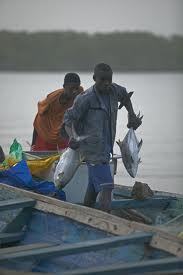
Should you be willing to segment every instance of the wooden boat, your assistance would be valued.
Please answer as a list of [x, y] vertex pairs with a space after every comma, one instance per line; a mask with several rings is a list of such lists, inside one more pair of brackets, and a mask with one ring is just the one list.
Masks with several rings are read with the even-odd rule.
[[[0, 253], [0, 268], [27, 272], [43, 272], [65, 274], [177, 274], [183, 273], [183, 240], [174, 234], [169, 232], [162, 227], [152, 226], [127, 220], [98, 210], [71, 203], [65, 202], [49, 197], [3, 184], [0, 184], [0, 230], [1, 228], [0, 239], [1, 246]], [[166, 204], [166, 210], [170, 209], [170, 201], [168, 207]], [[130, 190], [126, 188], [126, 194]], [[125, 199], [125, 208], [127, 204]], [[119, 191], [119, 187], [115, 192]]]
[[[149, 224], [162, 224], [174, 218], [183, 212], [182, 207], [183, 202], [182, 201], [183, 196], [177, 194], [173, 194], [165, 192], [155, 191], [153, 198], [146, 200], [140, 201], [131, 199], [132, 188], [124, 186], [119, 186], [115, 185], [115, 188], [113, 193], [114, 199], [112, 202], [112, 214], [135, 221], [142, 222]], [[66, 195], [66, 200], [69, 202], [83, 205], [84, 197], [88, 183], [88, 173], [85, 161], [83, 162], [69, 183], [63, 190], [65, 191]], [[48, 156], [58, 152], [53, 151], [51, 152], [25, 152], [25, 159], [31, 159]], [[41, 174], [42, 178], [48, 180], [53, 181], [53, 177], [55, 169], [56, 164], [54, 162], [48, 171], [47, 169], [46, 172]], [[110, 165], [113, 178], [117, 171], [117, 163], [119, 156], [115, 155], [111, 160]], [[163, 211], [166, 206], [171, 203], [171, 210]]]
[[[16, 270], [18, 274], [30, 272], [68, 274], [183, 274], [183, 221], [183, 197], [179, 195], [156, 191], [153, 197], [143, 200], [134, 200], [131, 196], [131, 187], [115, 186], [112, 204], [112, 215], [99, 210], [85, 207], [81, 205], [86, 186], [87, 173], [84, 163], [77, 172], [75, 178], [69, 185], [68, 189], [65, 189], [67, 198], [72, 202], [65, 202], [4, 184], [0, 184], [0, 274], [10, 274]], [[111, 169], [115, 172], [115, 163], [111, 162]], [[152, 225], [141, 223], [137, 221], [152, 223]], [[120, 218], [122, 216], [129, 219]], [[83, 184], [80, 190], [81, 183]]]

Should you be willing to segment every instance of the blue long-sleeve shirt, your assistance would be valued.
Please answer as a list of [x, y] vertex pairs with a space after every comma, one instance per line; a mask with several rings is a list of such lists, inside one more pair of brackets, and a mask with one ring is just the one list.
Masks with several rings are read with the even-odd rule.
[[100, 163], [109, 161], [109, 155], [112, 150], [115, 139], [118, 106], [118, 102], [124, 102], [126, 99], [128, 94], [125, 88], [114, 83], [112, 83], [110, 92], [103, 96], [97, 90], [95, 86], [91, 87], [82, 94], [77, 96], [72, 107], [65, 112], [64, 119], [64, 124], [70, 127], [74, 124], [76, 131], [79, 135], [85, 135], [88, 137], [80, 144], [80, 149], [84, 156], [86, 161], [93, 163]]

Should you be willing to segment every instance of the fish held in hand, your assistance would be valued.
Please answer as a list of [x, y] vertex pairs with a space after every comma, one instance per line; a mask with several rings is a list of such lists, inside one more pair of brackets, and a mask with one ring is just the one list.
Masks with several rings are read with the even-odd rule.
[[127, 133], [123, 141], [118, 140], [116, 143], [119, 145], [122, 157], [122, 160], [125, 167], [127, 171], [131, 177], [135, 178], [137, 173], [138, 167], [138, 166], [141, 161], [139, 157], [139, 152], [143, 143], [142, 138], [140, 142], [139, 142], [133, 129], [134, 128], [130, 128]]
[[79, 149], [79, 143], [87, 138], [89, 136], [78, 136], [73, 125], [72, 126], [72, 133], [73, 145], [74, 143], [76, 144], [75, 148], [67, 148], [65, 152], [61, 155], [60, 159], [56, 167], [54, 175], [54, 183], [57, 188], [62, 188], [66, 186], [70, 181], [81, 164], [84, 159]]
[[80, 165], [82, 163], [83, 159], [81, 156], [79, 151], [78, 150], [74, 150], [70, 148], [68, 148], [61, 156], [56, 168], [54, 175], [54, 183], [57, 188], [62, 188], [66, 186], [72, 178]]

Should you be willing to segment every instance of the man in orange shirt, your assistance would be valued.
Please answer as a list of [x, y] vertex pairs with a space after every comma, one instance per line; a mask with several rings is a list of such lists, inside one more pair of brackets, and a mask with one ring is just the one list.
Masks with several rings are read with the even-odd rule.
[[80, 85], [80, 77], [75, 73], [66, 73], [64, 80], [63, 88], [52, 92], [52, 93], [48, 94], [46, 98], [38, 103], [38, 112], [33, 123], [34, 127], [32, 142], [31, 151], [45, 151], [63, 149], [68, 147], [68, 139], [61, 137], [60, 132], [61, 127], [63, 123], [63, 119], [65, 111], [72, 106], [74, 100], [77, 95], [83, 91], [83, 89]]

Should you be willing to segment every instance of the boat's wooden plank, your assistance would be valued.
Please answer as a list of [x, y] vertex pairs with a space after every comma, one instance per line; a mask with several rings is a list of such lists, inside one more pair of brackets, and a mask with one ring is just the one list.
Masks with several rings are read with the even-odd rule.
[[152, 239], [150, 243], [150, 244], [152, 247], [156, 247], [158, 249], [162, 249], [162, 246], [165, 251], [171, 251], [171, 253], [180, 257], [183, 257], [183, 247], [180, 243], [181, 240], [179, 239], [178, 238], [177, 242], [172, 242], [172, 241], [168, 236], [164, 235], [156, 234]]
[[[8, 269], [1, 269], [0, 267], [0, 275], [45, 275], [45, 273], [35, 272], [20, 271], [16, 271]], [[159, 271], [151, 272], [147, 272], [143, 273], [143, 274], [144, 275], [182, 275], [183, 273], [183, 271], [180, 269], [175, 269], [173, 270]], [[65, 272], [61, 274], [73, 275], [69, 272], [65, 273]], [[142, 275], [141, 271], [140, 272], [134, 274], [138, 275]], [[53, 273], [46, 273], [46, 275], [53, 275]]]
[[72, 254], [76, 254], [81, 253], [100, 250], [112, 247], [116, 247], [118, 246], [141, 242], [143, 243], [147, 243], [151, 240], [152, 236], [152, 234], [142, 233], [137, 233], [127, 236], [118, 236], [106, 238], [104, 238], [97, 240], [88, 241], [76, 243], [75, 244], [59, 245], [47, 248], [34, 249], [26, 251], [21, 252], [23, 251], [13, 253], [3, 254], [5, 255], [0, 255], [0, 262], [7, 260], [13, 259], [29, 258], [33, 256], [37, 258], [52, 257], [64, 256]]
[[[183, 274], [183, 270], [179, 269], [176, 269], [172, 270], [159, 271], [151, 272], [147, 272], [142, 275], [181, 275]], [[138, 274], [141, 275], [141, 273]]]
[[10, 244], [16, 242], [17, 242], [23, 239], [24, 235], [24, 232], [18, 232], [14, 233], [0, 233], [0, 245], [5, 244]]
[[148, 232], [153, 232], [157, 234], [154, 234], [150, 243], [150, 245], [154, 248], [163, 250], [179, 257], [182, 257], [183, 259], [183, 240], [159, 228], [142, 224], [136, 222], [132, 222], [131, 225], [131, 226], [136, 228], [138, 230]]
[[86, 269], [78, 269], [74, 271], [63, 272], [62, 275], [111, 275], [116, 274], [114, 275], [129, 274], [127, 275], [134, 274], [144, 274], [145, 272], [152, 271], [150, 272], [157, 271], [167, 271], [174, 270], [178, 269], [183, 271], [183, 260], [182, 258], [172, 257], [168, 257], [170, 258], [166, 258], [155, 260], [142, 261], [137, 263], [128, 263], [124, 264], [122, 263], [106, 265], [105, 266], [88, 268]]
[[[22, 271], [18, 270], [18, 271], [7, 269], [1, 269], [0, 267], [0, 275], [45, 275], [45, 273], [39, 272], [34, 272]], [[51, 274], [53, 275], [53, 273], [46, 273], [46, 275], [51, 275]]]
[[183, 213], [181, 213], [181, 214], [170, 220], [164, 224], [166, 226], [173, 225], [177, 223], [179, 221], [180, 221], [182, 225], [183, 217]]
[[121, 190], [117, 188], [118, 189], [114, 189], [113, 191], [113, 195], [115, 196], [127, 198], [132, 198], [131, 193], [131, 189], [130, 191], [125, 189]]
[[153, 224], [153, 223], [152, 219], [148, 217], [143, 214], [138, 210], [139, 211], [132, 209], [119, 209], [116, 211], [117, 210], [113, 210], [112, 209], [111, 214], [119, 216], [121, 218], [127, 219], [133, 221], [139, 222], [147, 224]]
[[26, 207], [33, 207], [35, 204], [35, 200], [27, 198], [16, 198], [18, 199], [13, 199], [0, 201], [0, 211], [8, 210], [13, 209], [23, 208]]
[[3, 229], [2, 233], [9, 233], [20, 232], [21, 230], [25, 231], [26, 229], [26, 227], [29, 222], [31, 218], [32, 212], [32, 207], [27, 207], [23, 209], [22, 209], [12, 221]]
[[[153, 222], [151, 218], [146, 215], [145, 215], [138, 210], [138, 211], [134, 209], [126, 209], [128, 210], [124, 210], [130, 215], [132, 215], [133, 221], [135, 217], [136, 218], [141, 219], [141, 222], [143, 222], [147, 224], [152, 224]], [[137, 220], [136, 220], [137, 222], [139, 221]]]
[[[113, 200], [111, 204], [111, 210], [123, 208], [124, 209], [133, 209], [150, 207], [151, 208], [156, 208], [160, 207], [163, 208], [172, 200], [177, 198], [169, 197], [153, 197], [155, 198], [151, 198], [143, 200], [127, 199], [117, 200]], [[97, 204], [96, 202], [96, 208], [100, 207], [99, 206], [98, 202]]]
[[[115, 184], [115, 188], [113, 192], [120, 196], [120, 195], [126, 197], [131, 197], [131, 193], [133, 188], [133, 186], [127, 186]], [[170, 196], [170, 197], [172, 196], [178, 198], [183, 198], [183, 194], [173, 193], [164, 191], [160, 191], [154, 190], [153, 191], [155, 197], [161, 196], [165, 197]]]
[[126, 220], [120, 218], [101, 211], [83, 206], [78, 205], [66, 202], [50, 197], [35, 193], [29, 191], [14, 187], [4, 184], [0, 184], [1, 188], [12, 192], [16, 192], [19, 195], [25, 196], [36, 200], [36, 204], [34, 208], [41, 211], [46, 212], [52, 213], [66, 217], [74, 220], [94, 227], [116, 235], [123, 235], [131, 233], [135, 231], [134, 229], [129, 227], [130, 226], [130, 222]]
[[[5, 184], [1, 184], [1, 189], [12, 191], [10, 192], [15, 192], [19, 195], [25, 196], [36, 200], [36, 204], [34, 208], [42, 211], [52, 213], [66, 217], [81, 223], [89, 225], [95, 228], [100, 229], [115, 235], [124, 235], [132, 233], [138, 231], [150, 232], [159, 234], [159, 241], [157, 245], [156, 238], [156, 234], [153, 235], [152, 239], [155, 242], [151, 242], [152, 247], [160, 249], [181, 257], [183, 257], [183, 240], [179, 239], [171, 234], [166, 232], [161, 229], [156, 227], [135, 222], [126, 220], [110, 214], [103, 212], [99, 210], [86, 207], [65, 202], [49, 197], [14, 187]], [[165, 237], [168, 241], [169, 245], [166, 245]]]
[[0, 251], [0, 255], [8, 254], [18, 252], [26, 251], [34, 249], [38, 249], [48, 247], [54, 246], [57, 244], [49, 243], [33, 243], [35, 244], [22, 245], [5, 248], [1, 248]]

